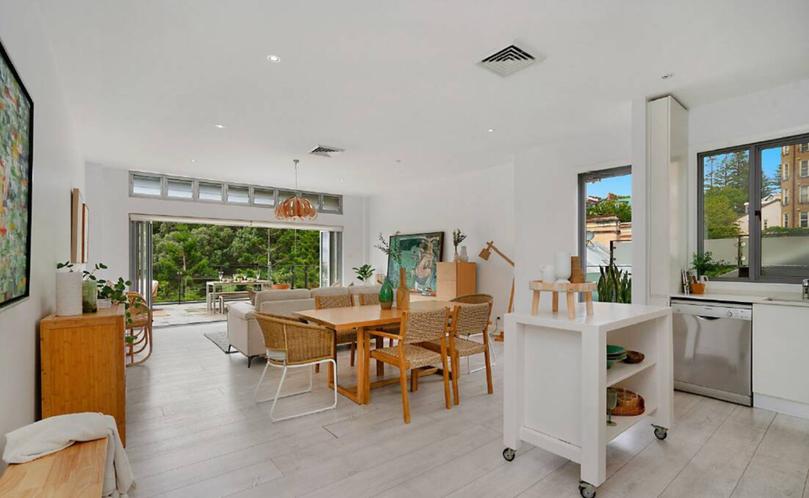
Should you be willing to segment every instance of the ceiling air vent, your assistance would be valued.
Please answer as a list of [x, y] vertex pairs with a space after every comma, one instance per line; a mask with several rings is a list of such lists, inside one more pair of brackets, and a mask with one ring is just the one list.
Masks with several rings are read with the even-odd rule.
[[525, 50], [513, 44], [485, 58], [479, 62], [480, 66], [493, 72], [502, 77], [506, 77], [531, 65], [537, 61], [537, 58]]
[[345, 149], [323, 145], [318, 145], [309, 152], [310, 154], [325, 157], [332, 157], [331, 154], [344, 152]]

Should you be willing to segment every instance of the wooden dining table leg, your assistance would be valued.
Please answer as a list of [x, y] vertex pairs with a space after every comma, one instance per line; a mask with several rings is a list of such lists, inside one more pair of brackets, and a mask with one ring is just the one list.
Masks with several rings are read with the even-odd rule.
[[364, 328], [357, 328], [357, 356], [356, 369], [357, 381], [356, 385], [359, 404], [367, 404], [370, 399], [369, 379], [368, 374], [370, 359], [369, 343], [367, 334]]

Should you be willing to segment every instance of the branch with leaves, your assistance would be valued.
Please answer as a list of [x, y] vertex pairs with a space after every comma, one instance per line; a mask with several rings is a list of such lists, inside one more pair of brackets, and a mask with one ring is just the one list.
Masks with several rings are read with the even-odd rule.
[[467, 235], [465, 234], [458, 228], [453, 231], [453, 244], [455, 249], [455, 253], [457, 253], [458, 246], [467, 238]]
[[[374, 246], [385, 254], [391, 259], [401, 266], [402, 262], [402, 252], [397, 240], [393, 239], [390, 243], [384, 239], [381, 232], [378, 237], [380, 243]], [[393, 237], [398, 236], [400, 232], [398, 231], [393, 234]]]

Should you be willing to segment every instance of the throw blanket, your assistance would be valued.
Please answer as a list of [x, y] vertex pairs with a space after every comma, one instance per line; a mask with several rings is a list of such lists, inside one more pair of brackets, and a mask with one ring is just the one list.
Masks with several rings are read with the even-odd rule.
[[127, 493], [133, 485], [134, 479], [126, 453], [122, 445], [114, 418], [100, 413], [79, 413], [51, 417], [23, 427], [6, 434], [6, 444], [2, 459], [9, 464], [25, 463], [61, 450], [76, 442], [96, 440], [104, 437], [108, 438], [106, 467], [103, 491], [103, 497], [127, 498]]

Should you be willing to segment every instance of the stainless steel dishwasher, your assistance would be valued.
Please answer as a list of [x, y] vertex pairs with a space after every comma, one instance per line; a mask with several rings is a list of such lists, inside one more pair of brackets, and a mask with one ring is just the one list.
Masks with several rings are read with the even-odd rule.
[[705, 301], [672, 299], [674, 354], [674, 389], [716, 398], [752, 407], [751, 373], [752, 369], [752, 305]]

